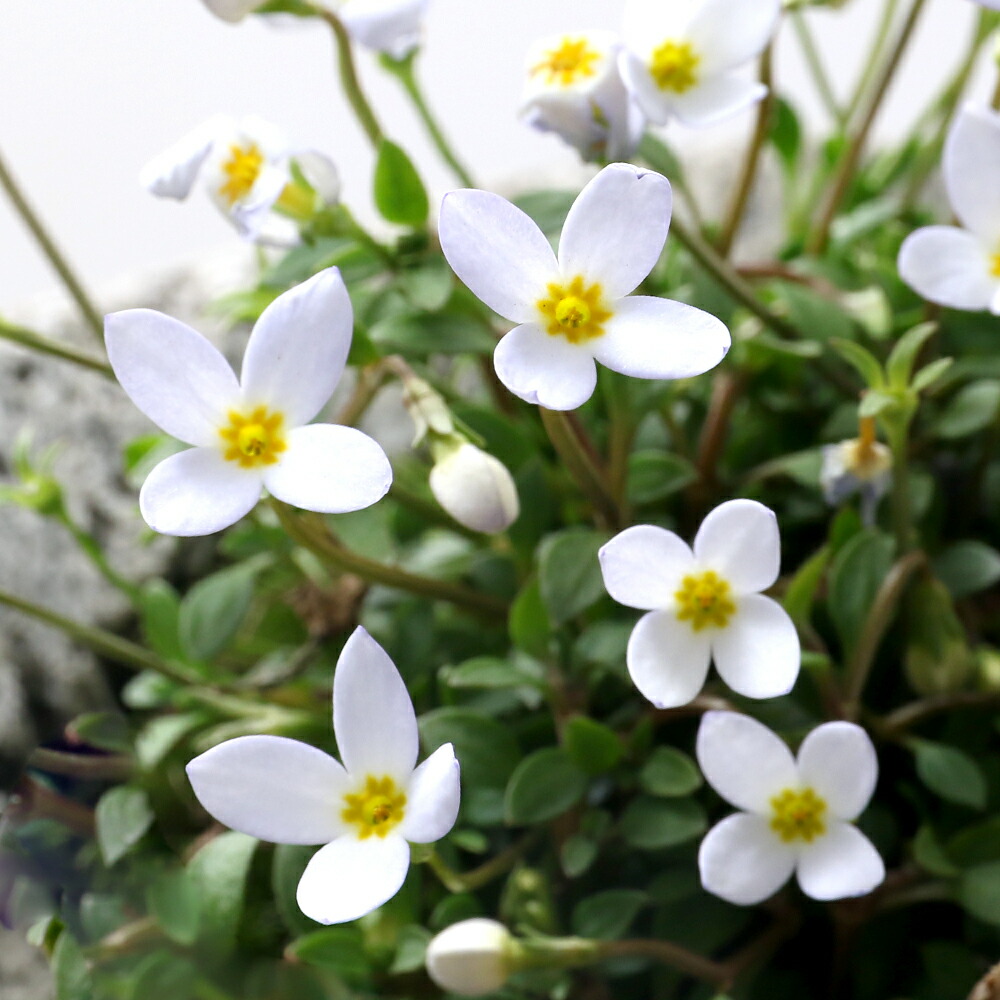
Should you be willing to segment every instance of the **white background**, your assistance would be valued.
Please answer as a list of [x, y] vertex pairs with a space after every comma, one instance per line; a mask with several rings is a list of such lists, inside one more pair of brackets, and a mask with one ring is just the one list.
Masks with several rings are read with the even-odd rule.
[[[0, 0], [0, 151], [90, 287], [99, 291], [114, 279], [217, 253], [250, 253], [199, 190], [185, 203], [159, 201], [137, 187], [136, 172], [146, 159], [216, 112], [259, 114], [284, 128], [296, 144], [325, 149], [340, 166], [345, 199], [362, 219], [370, 221], [370, 150], [337, 88], [330, 37], [322, 24], [278, 29], [271, 19], [250, 17], [237, 27], [215, 20], [197, 0]], [[575, 183], [580, 170], [577, 157], [554, 137], [535, 134], [516, 119], [526, 47], [536, 37], [568, 31], [618, 27], [624, 0], [432, 0], [419, 71], [431, 102], [481, 186], [525, 185], [561, 177]], [[970, 0], [931, 0], [879, 128], [898, 133], [962, 56], [976, 7]], [[0, 314], [42, 295], [59, 294], [56, 280], [0, 194]], [[454, 184], [428, 145], [396, 82], [363, 54], [360, 70], [388, 134], [412, 152], [436, 197]], [[847, 90], [883, 0], [850, 0], [844, 10], [811, 15], [828, 63]], [[786, 27], [779, 48], [778, 77], [782, 89], [821, 127], [824, 120], [802, 67], [793, 33]], [[736, 143], [752, 117], [748, 114], [707, 134], [671, 128], [671, 141], [690, 158], [705, 144]], [[988, 94], [992, 76], [985, 66], [976, 85], [979, 97]]]

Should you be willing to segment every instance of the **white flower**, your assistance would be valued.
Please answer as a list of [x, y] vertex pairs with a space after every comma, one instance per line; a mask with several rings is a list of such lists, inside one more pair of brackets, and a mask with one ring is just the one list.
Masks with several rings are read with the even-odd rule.
[[514, 939], [502, 924], [488, 918], [472, 918], [451, 925], [432, 939], [427, 949], [425, 963], [430, 977], [444, 990], [466, 996], [480, 996], [496, 991], [503, 986], [510, 972], [509, 954], [514, 946]]
[[140, 308], [108, 315], [105, 326], [109, 360], [120, 383], [135, 404], [164, 431], [195, 447], [167, 458], [152, 470], [140, 491], [140, 511], [153, 530], [172, 535], [200, 535], [218, 531], [240, 519], [257, 504], [264, 486], [275, 497], [300, 508], [329, 513], [357, 510], [375, 503], [386, 493], [393, 477], [391, 467], [379, 444], [356, 429], [328, 424], [309, 424], [330, 397], [343, 371], [351, 340], [353, 319], [350, 300], [338, 270], [331, 267], [280, 296], [263, 311], [246, 346], [240, 382], [221, 353], [197, 331], [159, 312]]
[[943, 155], [943, 177], [950, 204], [962, 227], [938, 225], [921, 228], [910, 234], [900, 247], [898, 267], [902, 279], [923, 297], [940, 305], [963, 310], [987, 310], [1000, 315], [1000, 186], [996, 181], [1000, 168], [1000, 115], [985, 108], [966, 105], [959, 113], [950, 131]]
[[532, 45], [527, 62], [528, 74], [521, 114], [524, 121], [538, 130], [554, 132], [577, 149], [585, 160], [628, 158], [636, 149], [645, 125], [644, 117], [628, 93], [618, 69], [619, 38], [610, 32], [590, 32], [543, 39]]
[[231, 23], [236, 23], [248, 14], [264, 4], [267, 0], [202, 0], [206, 7], [214, 14], [221, 19]]
[[[293, 151], [284, 135], [272, 125], [251, 115], [238, 120], [219, 115], [204, 123], [149, 161], [140, 171], [140, 183], [155, 196], [185, 200], [200, 177], [212, 201], [245, 238], [284, 243], [296, 242], [298, 229], [289, 219], [309, 219], [318, 206], [337, 203], [339, 195], [339, 180], [335, 166], [324, 154], [311, 150]], [[291, 170], [294, 161], [307, 184], [300, 183]]]
[[674, 117], [689, 126], [710, 126], [757, 102], [768, 92], [765, 86], [734, 71], [761, 53], [774, 33], [782, 4], [775, 0], [630, 0], [625, 10], [623, 34], [625, 49], [621, 57], [622, 76], [646, 115], [654, 122], [663, 123]]
[[360, 626], [347, 641], [337, 664], [333, 688], [333, 727], [343, 765], [321, 750], [292, 739], [269, 735], [246, 736], [221, 743], [187, 764], [188, 777], [200, 802], [213, 817], [227, 826], [260, 839], [287, 844], [326, 844], [311, 859], [298, 884], [297, 901], [304, 914], [326, 925], [353, 920], [382, 905], [400, 889], [410, 865], [410, 843], [430, 843], [446, 835], [456, 820], [460, 798], [459, 767], [451, 744], [444, 744], [417, 768], [418, 732], [414, 710], [402, 678], [381, 646]]
[[820, 481], [827, 503], [836, 505], [855, 492], [860, 493], [862, 519], [866, 525], [874, 525], [877, 503], [889, 488], [891, 482], [892, 454], [889, 448], [875, 439], [875, 418], [865, 417], [860, 420], [861, 437], [825, 446], [823, 450]]
[[430, 488], [440, 505], [459, 523], [476, 531], [492, 534], [506, 530], [519, 515], [519, 499], [512, 476], [505, 466], [493, 456], [467, 441], [441, 446], [442, 455], [432, 468], [429, 479]]
[[641, 693], [660, 709], [685, 705], [697, 696], [704, 684], [711, 657], [724, 681], [736, 692], [751, 698], [770, 698], [789, 692], [799, 671], [801, 652], [794, 624], [779, 603], [759, 593], [776, 582], [780, 561], [780, 541], [774, 512], [754, 501], [739, 498], [722, 504], [709, 513], [696, 534], [693, 550], [673, 532], [652, 525], [634, 526], [620, 533], [601, 548], [599, 556], [605, 587], [617, 602], [647, 611], [632, 631], [626, 655], [629, 674]]
[[726, 800], [743, 811], [727, 817], [709, 831], [698, 850], [701, 881], [706, 890], [736, 905], [751, 905], [770, 897], [795, 871], [801, 890], [814, 899], [830, 900], [867, 894], [884, 880], [884, 863], [869, 840], [852, 825], [870, 800], [877, 780], [878, 766], [874, 747], [864, 730], [848, 722], [832, 722], [817, 727], [803, 741], [796, 761], [784, 742], [760, 722], [733, 712], [709, 712], [704, 716], [697, 737], [697, 758], [708, 783]]
[[440, 214], [440, 239], [446, 258], [461, 280], [494, 311], [519, 325], [501, 339], [493, 357], [498, 378], [518, 397], [554, 410], [576, 409], [590, 397], [596, 385], [595, 359], [613, 370], [637, 377], [664, 379], [688, 377], [706, 372], [723, 358], [731, 342], [727, 328], [717, 318], [691, 306], [662, 298], [629, 295], [653, 268], [665, 243], [671, 211], [671, 186], [661, 175], [626, 164], [613, 164], [603, 169], [581, 192], [567, 216], [560, 241], [558, 259], [538, 226], [524, 213], [498, 195], [480, 190], [458, 190], [445, 195]]

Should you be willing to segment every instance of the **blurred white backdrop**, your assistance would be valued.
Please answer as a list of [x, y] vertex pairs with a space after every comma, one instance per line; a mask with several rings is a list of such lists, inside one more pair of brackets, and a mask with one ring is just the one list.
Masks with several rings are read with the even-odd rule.
[[[285, 129], [295, 143], [328, 151], [342, 171], [343, 196], [362, 220], [373, 220], [370, 193], [371, 152], [337, 87], [330, 36], [323, 25], [272, 26], [273, 19], [249, 18], [237, 27], [216, 20], [195, 0], [0, 0], [0, 153], [91, 289], [100, 289], [114, 279], [225, 251], [246, 257], [251, 252], [199, 191], [185, 204], [157, 200], [139, 189], [135, 175], [147, 158], [214, 113], [257, 113]], [[562, 177], [573, 183], [581, 172], [576, 155], [554, 137], [538, 135], [517, 121], [525, 52], [530, 41], [545, 34], [618, 26], [623, 0], [432, 0], [419, 72], [428, 96], [460, 153], [481, 185], [506, 187]], [[976, 9], [972, 0], [931, 0], [875, 135], [898, 133], [961, 57]], [[0, 313], [58, 292], [58, 282], [0, 193]], [[360, 70], [387, 133], [410, 151], [436, 197], [454, 184], [425, 138], [398, 85], [362, 53]], [[851, 0], [843, 11], [816, 13], [817, 34], [833, 72], [845, 89], [855, 74], [882, 0]], [[823, 119], [790, 30], [780, 42], [777, 75], [781, 87], [814, 124]], [[749, 114], [705, 134], [672, 127], [670, 139], [690, 158], [703, 149], [740, 141], [753, 115]], [[975, 86], [980, 97], [989, 92], [989, 74], [983, 71]]]

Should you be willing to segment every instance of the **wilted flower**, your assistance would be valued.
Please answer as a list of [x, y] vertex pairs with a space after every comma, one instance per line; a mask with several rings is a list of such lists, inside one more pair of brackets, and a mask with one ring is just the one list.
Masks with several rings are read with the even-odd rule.
[[733, 71], [761, 53], [773, 35], [780, 12], [780, 0], [689, 0], [671, 3], [660, 0], [630, 0], [625, 11], [623, 34], [625, 49], [621, 57], [622, 76], [644, 112], [653, 122], [664, 123], [673, 117], [690, 126], [711, 126], [763, 98], [768, 88]]
[[511, 970], [509, 956], [516, 942], [503, 925], [494, 920], [483, 918], [471, 918], [451, 925], [434, 937], [428, 946], [425, 961], [428, 974], [442, 989], [465, 996], [481, 996], [499, 989], [505, 982]]
[[218, 531], [240, 519], [256, 505], [264, 487], [275, 497], [297, 507], [323, 512], [345, 512], [367, 507], [384, 496], [392, 480], [392, 469], [379, 444], [355, 428], [325, 424], [309, 424], [330, 397], [344, 369], [352, 335], [353, 311], [339, 270], [331, 267], [277, 298], [261, 315], [246, 346], [240, 382], [221, 353], [197, 331], [159, 312], [143, 309], [127, 310], [106, 317], [106, 342], [113, 371], [132, 401], [163, 430], [194, 447], [167, 458], [151, 471], [138, 498], [142, 515], [154, 530], [171, 535], [200, 535]]
[[864, 730], [849, 722], [832, 722], [817, 727], [803, 741], [796, 760], [782, 740], [760, 722], [734, 712], [706, 712], [697, 737], [697, 759], [708, 783], [727, 801], [744, 811], [727, 817], [709, 831], [698, 850], [701, 879], [706, 890], [735, 904], [751, 905], [770, 897], [795, 872], [803, 892], [817, 900], [830, 900], [867, 894], [884, 880], [884, 863], [871, 843], [852, 823], [866, 807], [877, 782], [878, 765], [874, 747]]
[[343, 765], [319, 749], [293, 739], [267, 735], [245, 736], [222, 743], [188, 763], [187, 772], [198, 800], [217, 821], [249, 835], [277, 843], [309, 845], [326, 844], [311, 859], [298, 884], [297, 901], [304, 914], [327, 925], [357, 919], [392, 898], [402, 885], [410, 864], [410, 843], [432, 843], [447, 834], [455, 822], [460, 801], [459, 768], [451, 743], [441, 746], [417, 768], [418, 732], [414, 710], [402, 678], [381, 646], [362, 628], [357, 628], [345, 645], [337, 664], [333, 689], [333, 726]]
[[480, 532], [492, 534], [506, 530], [519, 516], [519, 503], [517, 490], [510, 472], [498, 459], [469, 442], [457, 439], [449, 444], [442, 444], [437, 449], [436, 461], [429, 478], [430, 488], [438, 502], [459, 523]]
[[672, 531], [646, 525], [630, 527], [607, 542], [598, 553], [607, 592], [620, 604], [649, 611], [634, 627], [626, 652], [627, 669], [640, 692], [658, 708], [679, 707], [695, 698], [704, 684], [711, 658], [725, 682], [741, 695], [754, 698], [771, 698], [790, 692], [800, 668], [800, 647], [795, 627], [782, 606], [759, 592], [775, 583], [780, 566], [780, 541], [774, 512], [754, 501], [739, 498], [722, 504], [708, 514], [697, 532], [692, 549]]
[[495, 312], [519, 324], [502, 338], [493, 357], [499, 379], [521, 399], [555, 410], [575, 409], [591, 396], [596, 384], [596, 360], [616, 371], [642, 378], [669, 379], [699, 375], [719, 363], [731, 344], [728, 330], [716, 317], [684, 303], [647, 296], [628, 296], [656, 264], [666, 238], [671, 210], [671, 186], [661, 175], [626, 164], [613, 164], [603, 169], [581, 192], [566, 218], [557, 259], [545, 235], [527, 215], [499, 195], [479, 190], [459, 190], [446, 195], [440, 212], [441, 248], [458, 277]]
[[877, 503], [888, 489], [891, 482], [892, 456], [890, 449], [875, 439], [875, 418], [865, 417], [860, 420], [860, 437], [825, 446], [820, 478], [825, 498], [829, 504], [835, 505], [856, 492], [860, 494], [862, 520], [867, 525], [874, 525]]
[[939, 225], [924, 227], [910, 234], [899, 249], [898, 266], [901, 278], [925, 299], [947, 307], [968, 310], [987, 310], [1000, 315], [1000, 187], [995, 183], [1000, 167], [1000, 115], [985, 108], [967, 104], [959, 113], [949, 133], [943, 156], [943, 177], [950, 204], [962, 227]]
[[184, 200], [200, 177], [212, 201], [246, 238], [288, 243], [297, 240], [297, 228], [290, 220], [306, 221], [322, 206], [336, 203], [339, 196], [339, 179], [332, 161], [312, 149], [293, 152], [285, 136], [271, 124], [252, 116], [237, 120], [219, 115], [202, 124], [148, 162], [140, 171], [140, 183], [156, 196]]
[[585, 160], [611, 160], [630, 157], [637, 146], [645, 124], [644, 117], [628, 93], [618, 69], [619, 38], [610, 32], [591, 32], [543, 39], [533, 45], [528, 57], [528, 77], [521, 114], [526, 123], [539, 130], [554, 132], [577, 149]]

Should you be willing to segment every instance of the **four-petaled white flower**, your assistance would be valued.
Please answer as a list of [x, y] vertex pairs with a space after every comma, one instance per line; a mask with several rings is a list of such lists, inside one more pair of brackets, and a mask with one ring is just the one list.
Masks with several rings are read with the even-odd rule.
[[706, 126], [715, 124], [763, 98], [768, 90], [763, 84], [746, 78], [735, 70], [761, 53], [775, 32], [782, 0], [631, 0], [625, 10], [623, 33], [625, 48], [621, 56], [622, 76], [646, 115], [654, 122], [665, 123], [672, 117], [689, 126]]
[[154, 310], [136, 309], [108, 315], [105, 326], [108, 356], [117, 378], [134, 403], [163, 430], [194, 447], [167, 458], [151, 471], [140, 492], [140, 511], [153, 530], [172, 535], [200, 535], [218, 531], [246, 515], [259, 500], [264, 487], [278, 499], [298, 507], [326, 513], [353, 511], [376, 503], [389, 489], [393, 470], [377, 442], [354, 428], [327, 424], [309, 424], [330, 397], [344, 369], [352, 335], [353, 315], [349, 296], [338, 270], [331, 267], [280, 296], [263, 311], [246, 346], [240, 382], [221, 353], [203, 336], [185, 324]]
[[981, 107], [966, 105], [959, 113], [949, 133], [943, 156], [943, 177], [950, 204], [962, 226], [938, 225], [921, 228], [910, 234], [899, 249], [898, 267], [901, 278], [925, 299], [947, 307], [966, 310], [985, 310], [1000, 315], [1000, 186], [996, 181], [1000, 168], [1000, 115]]
[[585, 160], [613, 160], [630, 157], [638, 145], [645, 125], [644, 117], [625, 86], [618, 67], [619, 37], [609, 32], [591, 32], [565, 35], [540, 40], [531, 47], [528, 59], [528, 76], [521, 112], [523, 120], [536, 129], [553, 132], [577, 149]]
[[445, 195], [440, 214], [440, 241], [447, 260], [461, 280], [494, 311], [519, 325], [501, 338], [493, 357], [498, 378], [518, 397], [554, 410], [576, 409], [591, 396], [596, 384], [595, 359], [615, 371], [642, 378], [671, 379], [698, 375], [717, 365], [728, 349], [731, 336], [722, 322], [704, 311], [679, 302], [647, 296], [628, 296], [651, 271], [664, 247], [671, 213], [671, 186], [661, 175], [626, 164], [613, 164], [603, 169], [583, 190], [569, 211], [561, 236], [558, 260], [541, 229], [525, 214], [499, 195], [479, 190], [458, 190]]
[[803, 892], [819, 901], [864, 895], [884, 881], [884, 863], [870, 841], [852, 823], [868, 804], [877, 782], [878, 766], [873, 744], [863, 729], [849, 722], [830, 722], [815, 728], [803, 741], [796, 761], [784, 741], [761, 723], [735, 712], [709, 712], [704, 716], [697, 737], [697, 759], [708, 783], [727, 801], [743, 811], [727, 817], [710, 830], [701, 844], [698, 859], [704, 889], [736, 905], [751, 905], [770, 897], [795, 872]]
[[[140, 171], [140, 183], [155, 196], [185, 200], [200, 177], [212, 201], [245, 238], [282, 244], [297, 242], [297, 227], [293, 220], [309, 219], [318, 207], [337, 203], [339, 196], [339, 179], [335, 166], [325, 155], [313, 150], [293, 150], [285, 136], [275, 126], [250, 115], [238, 120], [218, 115], [199, 126], [152, 159]], [[298, 175], [292, 169], [293, 162], [298, 169]]]
[[708, 514], [696, 534], [693, 550], [674, 532], [645, 524], [626, 529], [600, 548], [599, 557], [605, 585], [612, 598], [626, 606], [647, 610], [630, 635], [626, 656], [629, 673], [640, 692], [659, 709], [688, 704], [701, 691], [712, 658], [721, 676], [732, 689], [749, 698], [769, 698], [785, 694], [792, 689], [800, 667], [801, 650], [794, 624], [780, 604], [758, 592], [770, 587], [779, 575], [780, 541], [774, 513], [756, 501], [738, 499], [723, 503]]
[[460, 799], [459, 767], [451, 743], [442, 745], [418, 767], [418, 730], [413, 707], [404, 683], [388, 655], [363, 628], [358, 627], [346, 643], [337, 664], [333, 688], [333, 726], [342, 763], [317, 748], [292, 739], [267, 735], [245, 736], [221, 743], [187, 764], [187, 773], [199, 801], [216, 820], [238, 831], [278, 844], [325, 845], [311, 858], [298, 884], [297, 901], [304, 914], [327, 925], [357, 919], [391, 899], [402, 885], [410, 864], [410, 843], [431, 843], [446, 835], [455, 823]]

